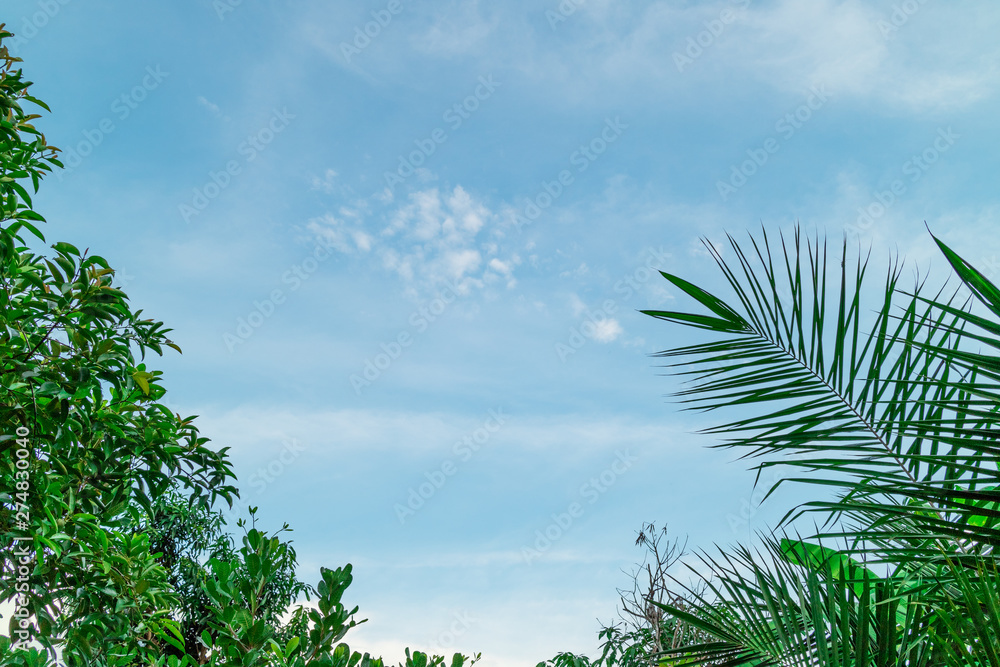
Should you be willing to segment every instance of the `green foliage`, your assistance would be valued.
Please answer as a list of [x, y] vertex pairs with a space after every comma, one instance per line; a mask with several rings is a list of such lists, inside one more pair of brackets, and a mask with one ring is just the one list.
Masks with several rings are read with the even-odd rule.
[[[382, 667], [382, 660], [352, 650], [341, 640], [358, 622], [341, 600], [352, 579], [351, 566], [321, 570], [322, 579], [314, 589], [295, 577], [296, 555], [290, 543], [279, 538], [289, 525], [270, 535], [240, 521], [241, 545], [237, 548], [213, 506], [239, 497], [226, 448], [212, 449], [190, 418], [172, 413], [163, 403], [162, 373], [146, 366], [146, 353], [178, 348], [167, 336], [171, 330], [130, 307], [126, 294], [114, 286], [114, 271], [103, 258], [65, 243], [54, 243], [48, 256], [29, 249], [24, 232], [44, 242], [31, 199], [43, 176], [61, 163], [22, 105], [47, 106], [27, 93], [30, 86], [2, 43], [12, 35], [0, 26], [0, 601], [17, 601], [18, 611], [9, 623], [10, 638], [35, 640], [42, 649], [0, 636], [0, 664], [27, 667], [49, 666], [57, 656], [70, 667], [194, 666], [329, 667]], [[445, 659], [407, 650], [406, 667], [444, 666]], [[455, 653], [450, 667], [477, 661]], [[292, 606], [303, 595], [318, 607]]]
[[22, 103], [30, 103], [49, 111], [48, 106], [28, 93], [31, 83], [24, 80], [21, 70], [14, 68], [20, 59], [12, 57], [3, 41], [13, 35], [0, 23], [0, 218], [11, 234], [0, 237], [0, 257], [9, 258], [14, 254], [14, 239], [21, 228], [26, 229], [42, 240], [42, 235], [32, 223], [45, 220], [32, 207], [31, 197], [23, 180], [30, 179], [32, 193], [37, 192], [40, 180], [54, 166], [62, 167], [56, 156], [57, 149], [47, 144], [43, 134], [33, 126], [32, 121], [41, 116], [24, 111]]
[[[25, 229], [41, 240], [43, 235], [31, 224], [44, 219], [33, 210], [28, 188], [35, 192], [42, 176], [58, 163], [54, 150], [30, 123], [38, 116], [25, 113], [23, 103], [45, 104], [31, 97], [16, 60], [0, 47], [0, 105], [6, 113], [0, 125], [0, 191], [3, 197], [0, 242], [0, 475], [1, 599], [8, 600], [17, 594], [38, 624], [37, 640], [51, 650], [59, 645], [66, 661], [117, 660], [105, 637], [120, 638], [121, 651], [144, 653], [177, 628], [166, 610], [177, 601], [144, 536], [131, 534], [126, 528], [175, 480], [180, 480], [195, 501], [208, 505], [219, 498], [231, 501], [236, 493], [225, 451], [212, 450], [190, 421], [179, 418], [158, 402], [164, 394], [157, 372], [148, 370], [140, 359], [148, 352], [174, 346], [162, 324], [129, 309], [125, 294], [112, 286], [114, 272], [103, 258], [86, 254], [68, 243], [55, 243], [50, 258], [29, 251], [21, 234]], [[15, 591], [15, 572], [20, 560], [33, 564], [28, 590]], [[30, 542], [20, 542], [15, 555], [14, 539], [28, 537]]]
[[625, 631], [613, 625], [602, 629], [599, 634], [602, 644], [601, 656], [592, 661], [587, 656], [563, 652], [549, 660], [538, 663], [537, 667], [647, 667], [655, 663], [653, 655], [647, 650], [650, 640], [648, 628]]
[[[972, 297], [964, 301], [942, 290], [924, 297], [922, 282], [903, 290], [901, 265], [893, 263], [874, 305], [866, 303], [868, 259], [850, 257], [845, 244], [836, 264], [828, 262], [828, 247], [819, 239], [804, 241], [798, 232], [774, 251], [765, 233], [748, 251], [731, 239], [735, 259], [730, 263], [708, 245], [737, 299], [735, 306], [678, 277], [662, 275], [711, 314], [645, 310], [652, 317], [712, 332], [717, 340], [661, 352], [672, 372], [689, 381], [678, 396], [686, 408], [710, 411], [735, 407], [743, 417], [708, 430], [726, 439], [719, 446], [741, 449], [758, 472], [771, 467], [796, 471], [775, 483], [794, 482], [833, 492], [834, 499], [809, 502], [787, 513], [784, 525], [804, 514], [819, 515], [821, 528], [808, 540], [766, 536], [761, 551], [740, 548], [719, 557], [701, 556], [713, 576], [690, 610], [661, 606], [716, 639], [666, 653], [673, 664], [953, 665], [999, 665], [1000, 601], [994, 546], [1000, 541], [1000, 451], [994, 446], [1000, 434], [1000, 291], [943, 243], [936, 241]], [[886, 569], [881, 578], [873, 573], [874, 564]]]
[[233, 554], [232, 539], [223, 531], [224, 523], [221, 512], [214, 512], [200, 504], [193, 504], [179, 491], [173, 489], [155, 500], [152, 514], [141, 518], [134, 530], [149, 536], [150, 550], [156, 554], [157, 561], [167, 570], [169, 583], [179, 600], [175, 613], [185, 647], [179, 650], [171, 645], [165, 647], [166, 654], [181, 656], [186, 653], [203, 658], [205, 649], [200, 640], [202, 632], [207, 629], [211, 613], [204, 587], [206, 573], [204, 563], [209, 557]]

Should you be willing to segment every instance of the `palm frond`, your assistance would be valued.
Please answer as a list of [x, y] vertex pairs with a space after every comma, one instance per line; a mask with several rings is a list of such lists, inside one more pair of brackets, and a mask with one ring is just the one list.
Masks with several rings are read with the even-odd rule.
[[[1000, 402], [1000, 381], [976, 370], [965, 327], [974, 323], [952, 292], [923, 297], [920, 282], [909, 296], [901, 290], [901, 265], [891, 262], [873, 310], [863, 303], [869, 258], [850, 259], [845, 241], [837, 265], [830, 266], [827, 245], [818, 239], [804, 240], [797, 230], [791, 243], [782, 237], [779, 249], [773, 250], [765, 232], [748, 253], [730, 237], [737, 261], [732, 267], [712, 245], [707, 245], [739, 301], [735, 306], [668, 273], [664, 277], [711, 311], [712, 315], [664, 311], [642, 311], [654, 317], [723, 334], [720, 340], [663, 351], [655, 356], [669, 360], [668, 369], [689, 382], [676, 396], [687, 409], [763, 408], [763, 414], [749, 415], [706, 430], [725, 438], [719, 446], [742, 449], [744, 458], [756, 459], [758, 471], [774, 466], [794, 467], [805, 473], [788, 480], [827, 487], [841, 495], [836, 502], [811, 503], [798, 510], [822, 510], [837, 518], [857, 504], [869, 510], [873, 500], [889, 498], [881, 526], [890, 532], [893, 517], [906, 517], [916, 500], [931, 509], [925, 519], [952, 538], [991, 548], [1000, 541], [996, 501], [1000, 501], [1000, 426], [996, 409]], [[977, 293], [993, 295], [986, 280]]]
[[718, 559], [703, 555], [701, 562], [713, 572], [705, 594], [695, 596], [694, 609], [684, 610], [662, 605], [663, 610], [714, 636], [717, 640], [665, 652], [662, 663], [680, 667], [706, 664], [750, 667], [808, 665], [863, 667], [867, 665], [906, 665], [913, 667], [936, 664], [933, 645], [926, 639], [944, 626], [935, 611], [922, 603], [921, 586], [901, 577], [881, 578], [859, 563], [845, 561], [838, 552], [796, 540], [766, 539], [763, 549], [753, 552], [741, 546], [734, 554], [722, 554]]
[[[864, 303], [870, 256], [852, 260], [844, 242], [837, 267], [820, 238], [804, 239], [799, 231], [773, 248], [765, 232], [745, 250], [730, 236], [736, 259], [728, 263], [712, 245], [706, 244], [737, 298], [733, 304], [666, 272], [664, 277], [712, 314], [644, 310], [653, 317], [713, 332], [720, 339], [659, 352], [670, 371], [688, 381], [677, 397], [687, 410], [739, 410], [737, 418], [706, 431], [724, 438], [717, 446], [735, 448], [760, 471], [774, 466], [797, 471], [778, 480], [767, 493], [786, 481], [828, 490], [833, 498], [804, 503], [785, 514], [783, 524], [817, 511], [824, 519], [812, 539], [834, 539], [844, 547], [833, 551], [813, 541], [769, 541], [764, 552], [752, 554], [744, 548], [718, 559], [702, 558], [713, 574], [708, 591], [691, 610], [666, 610], [719, 640], [670, 653], [670, 665], [937, 665], [1000, 667], [1000, 584], [994, 552], [1000, 537], [1000, 289], [939, 240], [935, 239], [971, 297], [960, 298], [960, 289], [927, 292], [923, 280], [903, 290], [901, 263], [891, 261], [873, 304]], [[887, 575], [877, 578], [865, 563], [887, 567]]]

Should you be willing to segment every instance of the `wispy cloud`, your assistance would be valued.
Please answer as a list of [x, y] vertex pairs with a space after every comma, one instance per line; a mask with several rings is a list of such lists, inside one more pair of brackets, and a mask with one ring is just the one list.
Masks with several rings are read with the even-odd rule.
[[312, 176], [310, 180], [310, 185], [313, 190], [317, 190], [329, 195], [334, 194], [338, 188], [338, 173], [332, 169], [326, 169], [321, 176]]
[[[328, 213], [309, 221], [307, 228], [343, 253], [370, 254], [382, 268], [395, 274], [403, 281], [406, 292], [413, 297], [425, 296], [445, 286], [452, 286], [460, 295], [495, 284], [513, 288], [516, 284], [514, 273], [521, 260], [517, 253], [504, 251], [504, 234], [500, 217], [484, 203], [459, 186], [443, 191], [435, 187], [411, 192], [402, 202], [390, 201], [378, 211], [370, 212], [357, 204], [341, 207], [337, 213]], [[332, 191], [333, 177], [319, 181], [318, 189]]]
[[197, 99], [198, 104], [209, 111], [214, 116], [228, 122], [231, 120], [229, 116], [224, 113], [220, 107], [203, 96], [198, 96]]
[[439, 56], [451, 57], [473, 53], [483, 54], [487, 49], [487, 39], [497, 28], [500, 22], [500, 18], [495, 9], [489, 18], [484, 17], [478, 0], [472, 0], [468, 2], [441, 7], [433, 18], [430, 26], [413, 37], [413, 44], [418, 51]]
[[[825, 0], [808, 4], [785, 0], [776, 4], [755, 8], [747, 13], [747, 28], [733, 44], [735, 57], [730, 60], [778, 88], [795, 92], [803, 86], [824, 83], [837, 95], [871, 98], [912, 111], [934, 110], [965, 107], [989, 95], [997, 79], [1000, 50], [996, 46], [982, 51], [983, 41], [971, 37], [967, 23], [957, 24], [948, 15], [961, 10], [951, 5], [925, 6], [919, 17], [902, 26], [893, 39], [887, 39], [880, 25], [892, 19], [892, 8], [883, 9], [855, 0], [844, 2]], [[918, 55], [914, 46], [947, 43], [947, 49], [931, 49]], [[982, 24], [995, 26], [1000, 15], [987, 11]]]
[[610, 343], [617, 339], [624, 331], [617, 319], [610, 318], [602, 321], [595, 322], [593, 336], [594, 340], [603, 343]]
[[[1000, 74], [1000, 48], [993, 39], [1000, 16], [1000, 10], [969, 2], [921, 4], [918, 12], [893, 25], [894, 6], [882, 7], [860, 0], [820, 0], [810, 3], [788, 0], [766, 3], [736, 0], [684, 4], [669, 0], [642, 3], [589, 2], [581, 5], [555, 33], [545, 18], [545, 10], [557, 11], [558, 2], [546, 7], [524, 5], [484, 8], [476, 1], [450, 4], [423, 16], [416, 10], [401, 19], [399, 29], [410, 37], [381, 43], [382, 57], [366, 61], [367, 77], [401, 77], [399, 63], [413, 57], [435, 61], [463, 56], [473, 69], [493, 68], [499, 61], [542, 90], [576, 106], [605, 105], [608, 99], [626, 99], [645, 106], [649, 99], [670, 95], [676, 100], [704, 94], [704, 86], [727, 86], [735, 91], [762, 84], [794, 97], [812, 85], [826, 84], [837, 97], [877, 102], [906, 112], [929, 112], [966, 107], [992, 95]], [[679, 73], [674, 57], [703, 32], [707, 34], [705, 55]], [[332, 54], [327, 37], [313, 33], [310, 38], [317, 47]], [[725, 30], [712, 32], [709, 26], [726, 12]], [[961, 17], [976, 14], [974, 27]]]

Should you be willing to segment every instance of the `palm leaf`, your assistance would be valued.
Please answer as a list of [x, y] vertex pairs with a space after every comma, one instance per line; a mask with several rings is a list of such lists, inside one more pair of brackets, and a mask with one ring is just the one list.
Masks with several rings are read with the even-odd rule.
[[694, 602], [690, 611], [660, 604], [663, 610], [716, 637], [714, 641], [667, 651], [663, 662], [679, 667], [705, 664], [755, 667], [823, 664], [828, 666], [903, 665], [914, 667], [934, 664], [932, 650], [926, 639], [942, 621], [920, 602], [919, 589], [903, 579], [882, 579], [863, 567], [839, 568], [796, 562], [786, 556], [790, 542], [765, 538], [763, 549], [753, 553], [742, 546], [733, 553], [714, 558], [702, 554], [701, 561], [713, 573], [702, 595], [689, 588]]
[[[716, 596], [683, 619], [721, 639], [684, 664], [861, 664], [934, 659], [962, 665], [999, 665], [995, 642], [1000, 633], [1000, 603], [993, 550], [1000, 541], [1000, 357], [1000, 290], [944, 244], [936, 241], [972, 297], [963, 301], [943, 288], [928, 296], [922, 280], [903, 290], [901, 263], [891, 261], [874, 304], [862, 303], [867, 288], [870, 256], [852, 260], [844, 243], [836, 266], [820, 238], [804, 239], [798, 230], [773, 249], [765, 232], [745, 250], [730, 236], [736, 259], [728, 263], [711, 243], [707, 246], [737, 298], [733, 305], [669, 273], [663, 276], [713, 314], [644, 310], [653, 317], [714, 332], [720, 339], [657, 353], [688, 384], [675, 395], [687, 410], [739, 410], [738, 418], [706, 430], [724, 438], [717, 446], [739, 449], [758, 471], [777, 465], [801, 473], [782, 477], [767, 493], [786, 480], [832, 491], [832, 499], [806, 503], [785, 515], [785, 524], [810, 511], [826, 516], [817, 538], [845, 540], [845, 548], [834, 552], [802, 541], [779, 543], [772, 556], [778, 567], [766, 575], [745, 550], [737, 555], [748, 579], [743, 579], [729, 560], [707, 562], [722, 582], [711, 589]], [[891, 566], [892, 577], [878, 580], [850, 555]], [[882, 628], [869, 656], [858, 639], [862, 628]], [[803, 568], [797, 580], [786, 567]]]
[[[719, 446], [742, 449], [744, 457], [758, 459], [757, 471], [773, 466], [795, 467], [808, 474], [793, 479], [809, 484], [831, 487], [841, 495], [837, 502], [812, 504], [800, 509], [827, 511], [835, 518], [851, 511], [852, 503], [861, 502], [869, 509], [872, 499], [895, 498], [896, 514], [906, 515], [909, 500], [931, 503], [930, 519], [957, 538], [991, 547], [1000, 542], [996, 489], [1000, 484], [1000, 445], [996, 410], [1000, 400], [1000, 383], [969, 370], [960, 310], [939, 291], [931, 300], [920, 296], [920, 283], [912, 296], [901, 293], [899, 263], [891, 264], [874, 311], [867, 319], [861, 297], [868, 269], [868, 258], [851, 263], [844, 243], [838, 271], [828, 265], [826, 245], [814, 240], [804, 242], [798, 231], [792, 243], [781, 240], [780, 253], [773, 252], [765, 232], [762, 243], [751, 238], [753, 253], [746, 252], [732, 239], [737, 265], [731, 267], [711, 245], [707, 246], [739, 299], [738, 307], [666, 273], [666, 278], [711, 310], [714, 316], [668, 311], [643, 311], [660, 319], [712, 330], [726, 336], [721, 340], [664, 351], [656, 356], [670, 360], [669, 369], [689, 382], [676, 396], [687, 409], [757, 408], [763, 411], [706, 430], [725, 438]], [[835, 275], [840, 288], [827, 294]]]

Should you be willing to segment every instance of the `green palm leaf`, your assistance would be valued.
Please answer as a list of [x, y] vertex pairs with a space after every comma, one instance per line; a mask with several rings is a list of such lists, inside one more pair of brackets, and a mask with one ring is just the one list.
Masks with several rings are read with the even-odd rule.
[[[718, 640], [665, 652], [666, 661], [677, 667], [706, 664], [757, 667], [773, 665], [828, 665], [832, 666], [905, 665], [916, 667], [935, 664], [936, 656], [927, 638], [946, 629], [934, 611], [921, 602], [921, 587], [903, 578], [882, 579], [859, 564], [844, 568], [833, 551], [826, 552], [820, 545], [801, 562], [786, 553], [795, 541], [765, 539], [764, 549], [752, 552], [744, 547], [715, 559], [703, 554], [702, 561], [714, 573], [704, 594], [694, 594], [693, 610], [686, 610], [660, 605], [667, 612], [715, 636]], [[821, 553], [831, 556], [818, 563], [812, 559]]]
[[[775, 466], [797, 471], [773, 485], [787, 481], [811, 485], [834, 496], [795, 507], [782, 520], [787, 523], [807, 512], [820, 512], [825, 521], [815, 537], [845, 541], [838, 551], [799, 541], [776, 543], [768, 551], [773, 564], [765, 571], [747, 551], [705, 562], [720, 581], [695, 612], [683, 612], [687, 621], [719, 638], [721, 642], [684, 654], [696, 664], [921, 664], [926, 660], [965, 665], [1000, 665], [995, 641], [1000, 637], [1000, 594], [993, 551], [1000, 540], [1000, 331], [1000, 290], [940, 241], [936, 241], [971, 296], [962, 301], [958, 291], [928, 293], [922, 280], [903, 290], [901, 264], [891, 261], [873, 304], [862, 302], [868, 287], [869, 257], [850, 258], [845, 241], [833, 263], [826, 243], [796, 233], [773, 248], [765, 232], [745, 249], [730, 237], [736, 259], [728, 263], [712, 245], [706, 244], [736, 297], [732, 304], [671, 274], [662, 275], [712, 314], [644, 310], [653, 317], [713, 332], [719, 339], [660, 352], [670, 371], [688, 381], [677, 397], [687, 410], [736, 409], [738, 417], [706, 431], [723, 439], [717, 446], [739, 449], [758, 471]], [[851, 554], [888, 566], [892, 576], [877, 578]], [[861, 637], [872, 639], [870, 655]]]
[[[673, 361], [668, 367], [690, 384], [676, 395], [688, 409], [757, 408], [764, 411], [708, 429], [708, 433], [725, 436], [720, 446], [741, 448], [744, 457], [761, 459], [756, 468], [790, 465], [808, 474], [793, 479], [842, 491], [838, 502], [809, 504], [805, 509], [820, 509], [840, 517], [857, 501], [869, 502], [885, 497], [931, 503], [930, 520], [955, 537], [991, 547], [1000, 541], [995, 504], [1000, 478], [1000, 448], [996, 409], [1000, 401], [1000, 383], [970, 369], [963, 331], [965, 321], [952, 300], [903, 294], [899, 285], [901, 266], [891, 265], [873, 314], [862, 321], [868, 309], [861, 304], [869, 260], [850, 261], [844, 244], [838, 270], [828, 265], [826, 246], [817, 240], [804, 242], [798, 232], [791, 244], [782, 239], [780, 254], [773, 253], [765, 233], [762, 243], [752, 239], [753, 253], [747, 253], [733, 240], [738, 265], [732, 268], [712, 246], [708, 246], [739, 300], [738, 308], [667, 273], [665, 277], [708, 308], [718, 317], [679, 312], [643, 311], [657, 318], [723, 333], [724, 339], [662, 352], [657, 356]], [[906, 512], [906, 503], [897, 500], [892, 508]], [[828, 290], [834, 275], [839, 289]]]

